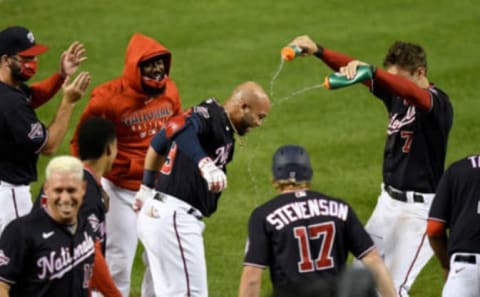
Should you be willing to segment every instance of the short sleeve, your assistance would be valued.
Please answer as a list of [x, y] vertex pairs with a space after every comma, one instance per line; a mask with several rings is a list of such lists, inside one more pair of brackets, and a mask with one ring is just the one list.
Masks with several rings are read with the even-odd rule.
[[374, 243], [351, 207], [349, 205], [349, 214], [347, 220], [347, 226], [346, 231], [348, 244], [352, 253], [356, 258], [360, 259], [374, 247]]
[[257, 208], [252, 214], [249, 221], [248, 230], [248, 237], [246, 245], [245, 252], [244, 265], [255, 266], [259, 267], [264, 268], [270, 263], [268, 261], [269, 257], [269, 240], [268, 235], [266, 231], [265, 221]]
[[448, 223], [450, 220], [450, 211], [452, 206], [451, 203], [451, 193], [450, 189], [451, 179], [450, 167], [443, 175], [437, 187], [436, 193], [429, 211], [429, 219], [437, 220], [438, 221]]
[[19, 278], [23, 269], [24, 264], [24, 260], [27, 256], [28, 252], [28, 242], [25, 242], [25, 232], [22, 226], [22, 221], [14, 220], [5, 229], [0, 238], [0, 280], [10, 284], [15, 284]]

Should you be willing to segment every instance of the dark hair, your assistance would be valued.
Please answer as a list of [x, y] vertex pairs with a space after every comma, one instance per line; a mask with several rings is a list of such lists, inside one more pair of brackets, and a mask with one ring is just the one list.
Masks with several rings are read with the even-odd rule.
[[100, 117], [92, 117], [84, 121], [79, 128], [78, 138], [79, 156], [81, 160], [97, 159], [101, 157], [107, 146], [113, 142], [116, 138], [115, 125], [110, 121]]
[[399, 41], [396, 41], [389, 49], [384, 59], [383, 63], [384, 67], [388, 67], [394, 65], [399, 66], [407, 70], [412, 74], [420, 67], [424, 67], [426, 73], [427, 69], [427, 64], [426, 53], [423, 48], [419, 45], [411, 43]]

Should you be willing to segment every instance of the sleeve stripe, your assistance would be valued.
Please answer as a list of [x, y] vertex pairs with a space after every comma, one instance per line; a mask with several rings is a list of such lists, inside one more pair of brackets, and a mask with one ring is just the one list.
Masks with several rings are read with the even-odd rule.
[[371, 246], [359, 255], [358, 254], [357, 259], [361, 259], [362, 258], [371, 251], [375, 248], [375, 245], [373, 245]]
[[441, 218], [432, 217], [428, 217], [428, 220], [436, 221], [446, 223], [446, 220]]
[[264, 269], [268, 268], [267, 267], [267, 266], [259, 264], [247, 262], [244, 262], [243, 265], [246, 266], [250, 266], [259, 268]]
[[46, 133], [45, 139], [41, 146], [36, 150], [38, 151], [35, 151], [35, 154], [39, 154], [47, 143], [49, 135], [48, 134], [48, 128], [45, 127], [45, 135]]
[[15, 281], [10, 280], [2, 277], [0, 275], [0, 281], [10, 284], [15, 284]]

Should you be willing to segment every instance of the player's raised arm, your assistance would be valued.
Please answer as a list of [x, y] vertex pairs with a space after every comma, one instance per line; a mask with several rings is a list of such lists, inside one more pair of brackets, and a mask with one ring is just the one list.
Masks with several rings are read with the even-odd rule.
[[48, 139], [40, 152], [45, 155], [53, 155], [60, 145], [67, 131], [69, 122], [76, 102], [83, 96], [90, 83], [91, 79], [89, 72], [82, 72], [70, 83], [67, 77], [63, 86], [64, 94], [61, 103], [53, 120], [48, 127]]

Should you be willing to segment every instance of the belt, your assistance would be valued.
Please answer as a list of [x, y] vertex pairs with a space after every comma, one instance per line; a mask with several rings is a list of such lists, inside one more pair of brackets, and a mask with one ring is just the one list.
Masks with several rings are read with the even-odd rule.
[[[390, 196], [392, 198], [399, 201], [406, 202], [408, 201], [407, 193], [403, 191], [398, 190], [389, 185], [385, 185], [384, 188], [385, 190]], [[425, 200], [421, 194], [413, 193], [413, 202], [424, 203]]]
[[202, 220], [203, 216], [201, 212], [186, 202], [180, 199], [170, 195], [164, 193], [158, 192], [157, 191], [153, 199], [164, 202], [169, 203], [186, 211], [187, 214], [194, 216], [197, 220]]
[[476, 256], [474, 255], [455, 255], [454, 260], [454, 262], [461, 262], [473, 264], [476, 264]]

